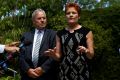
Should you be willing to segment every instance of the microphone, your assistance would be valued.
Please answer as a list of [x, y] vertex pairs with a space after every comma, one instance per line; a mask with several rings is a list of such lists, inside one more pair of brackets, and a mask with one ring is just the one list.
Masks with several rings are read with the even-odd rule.
[[24, 48], [22, 47], [27, 46], [31, 44], [32, 42], [28, 40], [21, 42], [19, 46], [19, 48]]
[[18, 47], [21, 48], [25, 46], [27, 46], [31, 44], [32, 42], [32, 41], [23, 37], [19, 40], [21, 41]]
[[[20, 49], [21, 50], [25, 48], [25, 46], [27, 46], [31, 44], [32, 42], [28, 40], [24, 40], [26, 41], [21, 42], [19, 46], [18, 46]], [[17, 54], [21, 52], [16, 52], [12, 54], [11, 53], [12, 58], [15, 58], [17, 56], [19, 55]], [[10, 58], [11, 58], [11, 57], [10, 56]], [[9, 59], [9, 58], [8, 57], [8, 59]]]
[[[18, 56], [18, 52], [14, 52], [16, 53], [9, 54], [6, 58], [6, 60], [0, 62], [0, 67], [2, 65], [9, 60]], [[24, 48], [26, 46], [30, 45], [32, 42], [28, 40], [21, 42], [19, 46], [20, 49]]]
[[[13, 58], [17, 57], [19, 53], [17, 52], [14, 53], [10, 54], [9, 53], [5, 60], [1, 60], [0, 63], [0, 67], [6, 71], [7, 70], [11, 71], [15, 73], [16, 73], [18, 72], [10, 68], [9, 69], [7, 65], [7, 61], [8, 61]], [[22, 49], [26, 46], [30, 45], [32, 42], [33, 41], [26, 40], [22, 42], [21, 42], [19, 46], [17, 46], [21, 49]]]

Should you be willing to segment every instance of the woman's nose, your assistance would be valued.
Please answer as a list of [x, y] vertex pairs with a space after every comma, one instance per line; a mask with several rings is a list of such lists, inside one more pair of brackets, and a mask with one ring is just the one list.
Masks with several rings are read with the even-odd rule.
[[73, 16], [72, 12], [71, 14], [70, 12], [70, 16]]

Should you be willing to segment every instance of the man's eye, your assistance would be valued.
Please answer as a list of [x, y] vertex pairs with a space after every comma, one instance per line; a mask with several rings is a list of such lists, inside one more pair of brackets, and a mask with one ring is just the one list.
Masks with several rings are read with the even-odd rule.
[[44, 16], [43, 19], [46, 19]]
[[40, 19], [42, 18], [38, 18], [36, 19]]

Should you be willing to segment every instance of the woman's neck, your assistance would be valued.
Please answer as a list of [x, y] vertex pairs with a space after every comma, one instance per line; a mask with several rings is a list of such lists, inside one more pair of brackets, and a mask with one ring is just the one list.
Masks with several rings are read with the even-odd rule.
[[76, 30], [82, 27], [80, 24], [77, 24], [73, 25], [69, 25], [66, 29], [71, 33], [75, 32], [73, 31]]

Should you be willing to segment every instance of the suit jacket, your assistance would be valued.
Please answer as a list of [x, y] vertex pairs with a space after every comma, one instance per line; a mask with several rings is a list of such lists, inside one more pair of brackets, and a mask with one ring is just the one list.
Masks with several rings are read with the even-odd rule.
[[46, 29], [45, 28], [44, 33], [40, 47], [39, 52], [39, 56], [38, 63], [37, 67], [40, 67], [38, 66], [42, 67], [42, 68], [45, 72], [42, 76], [37, 79], [33, 79], [29, 77], [28, 76], [26, 73], [27, 72], [29, 68], [34, 68], [34, 66], [32, 60], [32, 52], [33, 42], [35, 30], [33, 31], [24, 33], [21, 39], [21, 42], [25, 42], [28, 41], [32, 44], [28, 44], [24, 45], [25, 46], [21, 48], [20, 53], [19, 60], [21, 75], [21, 80], [56, 80], [55, 75], [56, 77], [56, 66], [57, 68], [56, 64], [57, 64], [52, 58], [45, 56], [44, 55], [44, 51], [48, 50], [49, 49], [53, 49], [55, 47], [56, 37], [55, 39], [56, 35], [56, 32], [52, 30], [48, 29]]

